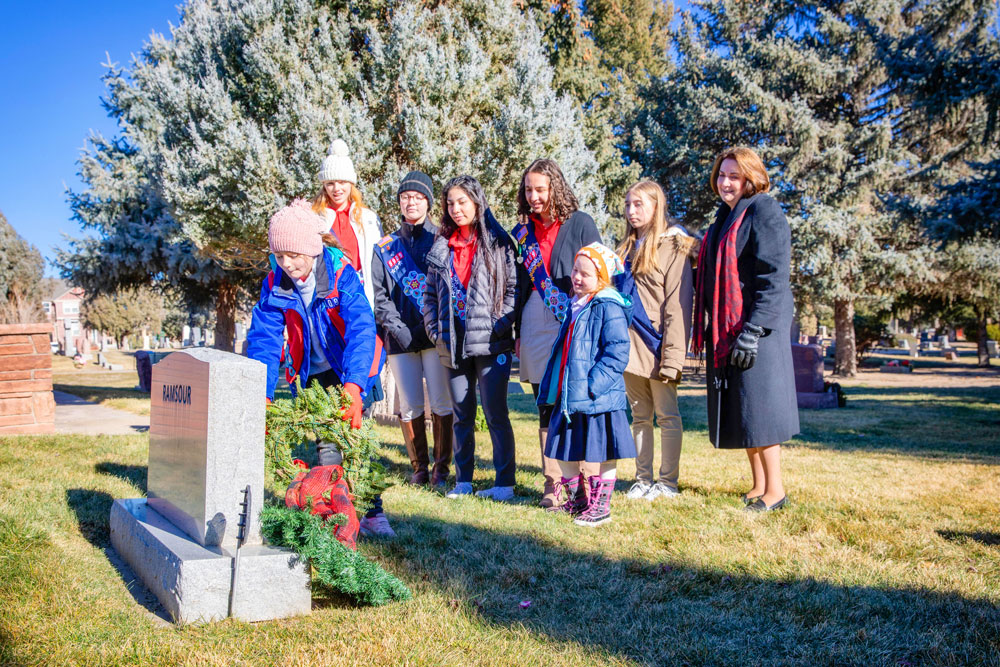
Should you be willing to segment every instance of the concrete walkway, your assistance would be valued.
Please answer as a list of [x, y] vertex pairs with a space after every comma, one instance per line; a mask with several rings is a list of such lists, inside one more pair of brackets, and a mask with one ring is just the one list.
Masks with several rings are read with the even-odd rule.
[[149, 416], [136, 415], [125, 411], [102, 406], [71, 394], [54, 390], [55, 408], [55, 433], [95, 435], [119, 435], [145, 433], [149, 431]]

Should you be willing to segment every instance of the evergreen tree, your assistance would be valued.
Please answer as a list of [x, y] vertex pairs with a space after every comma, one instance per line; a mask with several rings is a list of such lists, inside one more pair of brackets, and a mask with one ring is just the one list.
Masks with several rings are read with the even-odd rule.
[[218, 346], [232, 342], [240, 289], [255, 291], [266, 262], [266, 221], [285, 201], [318, 192], [317, 170], [333, 138], [346, 139], [368, 203], [391, 228], [398, 212], [394, 194], [398, 179], [410, 169], [424, 169], [438, 182], [464, 171], [480, 177], [499, 213], [513, 214], [518, 175], [532, 158], [549, 154], [561, 161], [582, 202], [600, 223], [606, 219], [596, 160], [584, 141], [582, 111], [552, 88], [553, 69], [546, 61], [538, 28], [507, 0], [465, 1], [436, 5], [413, 0], [329, 3], [318, 0], [191, 0], [169, 38], [154, 36], [128, 70], [112, 67], [107, 74], [109, 112], [119, 119], [121, 135], [111, 142], [97, 138], [80, 164], [87, 190], [72, 197], [79, 219], [92, 223], [101, 236], [95, 242], [81, 241], [63, 258], [69, 275], [97, 276], [103, 263], [120, 263], [132, 248], [142, 267], [113, 269], [110, 285], [127, 284], [140, 275], [201, 288], [216, 300]]
[[696, 13], [686, 12], [675, 40], [681, 62], [675, 74], [650, 88], [651, 107], [638, 115], [631, 154], [668, 189], [671, 211], [693, 227], [704, 226], [717, 204], [707, 182], [712, 159], [724, 146], [747, 145], [761, 152], [773, 179], [773, 193], [786, 208], [793, 231], [793, 278], [798, 303], [832, 302], [835, 315], [837, 373], [850, 376], [857, 372], [852, 313], [858, 300], [889, 301], [904, 279], [917, 279], [920, 273], [918, 229], [886, 211], [879, 195], [905, 184], [914, 155], [894, 139], [893, 124], [898, 109], [882, 95], [888, 78], [876, 47], [865, 28], [883, 32], [906, 30], [898, 21], [902, 1], [792, 3], [776, 0], [755, 2], [694, 2]]
[[622, 151], [627, 138], [628, 126], [643, 101], [639, 93], [642, 88], [670, 71], [672, 64], [667, 54], [670, 44], [669, 25], [674, 13], [671, 3], [660, 0], [594, 0], [583, 3], [566, 0], [528, 0], [522, 4], [533, 11], [532, 15], [541, 27], [549, 58], [556, 71], [555, 82], [556, 89], [572, 96], [585, 111], [585, 133], [587, 144], [594, 152], [600, 165], [599, 176], [610, 210], [619, 216], [626, 189], [639, 177], [640, 165], [623, 161]]
[[44, 261], [38, 249], [23, 239], [9, 223], [4, 215], [0, 211], [0, 323], [28, 323], [40, 320], [43, 283]]

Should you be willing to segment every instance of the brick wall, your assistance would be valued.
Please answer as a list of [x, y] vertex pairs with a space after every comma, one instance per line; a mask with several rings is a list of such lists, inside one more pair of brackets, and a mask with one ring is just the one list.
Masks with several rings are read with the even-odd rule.
[[49, 341], [50, 323], [0, 325], [0, 435], [15, 434], [45, 434], [54, 432], [54, 414], [55, 408], [52, 389], [51, 350]]

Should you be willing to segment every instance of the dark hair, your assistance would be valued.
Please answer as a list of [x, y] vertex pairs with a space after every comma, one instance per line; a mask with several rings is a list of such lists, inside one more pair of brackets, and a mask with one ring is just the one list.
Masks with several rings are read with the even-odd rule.
[[502, 275], [502, 262], [497, 261], [494, 251], [499, 244], [499, 240], [491, 228], [487, 216], [488, 206], [483, 188], [476, 179], [468, 175], [460, 175], [449, 180], [442, 189], [442, 205], [443, 209], [438, 234], [448, 240], [457, 231], [458, 226], [451, 217], [448, 208], [448, 193], [455, 188], [459, 188], [472, 200], [476, 208], [474, 227], [477, 244], [476, 255], [483, 259], [489, 278], [492, 291], [493, 312], [498, 318], [502, 309], [506, 286], [506, 281]]
[[560, 168], [554, 160], [544, 158], [534, 160], [521, 176], [517, 197], [518, 209], [518, 215], [527, 215], [531, 213], [531, 209], [526, 199], [525, 192], [525, 181], [528, 173], [537, 173], [548, 177], [550, 181], [550, 192], [549, 205], [551, 214], [560, 221], [564, 221], [573, 213], [578, 210], [579, 203], [566, 181]]

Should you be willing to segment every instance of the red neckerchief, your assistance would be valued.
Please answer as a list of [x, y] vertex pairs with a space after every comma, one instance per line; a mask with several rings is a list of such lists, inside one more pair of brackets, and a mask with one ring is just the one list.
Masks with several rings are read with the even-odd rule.
[[[743, 322], [742, 316], [743, 301], [738, 272], [736, 248], [736, 237], [746, 214], [746, 208], [720, 239], [716, 253], [714, 284], [712, 297], [711, 330], [711, 339], [713, 348], [714, 368], [722, 368], [726, 363], [731, 344], [742, 330]], [[704, 338], [705, 328], [704, 281], [708, 242], [702, 244], [698, 261], [698, 272], [696, 290], [697, 296], [692, 346], [696, 354], [702, 353], [705, 342]], [[722, 297], [720, 305], [720, 290]]]
[[455, 272], [464, 287], [468, 288], [471, 277], [472, 265], [477, 246], [477, 239], [471, 225], [464, 227], [459, 227], [448, 240], [448, 244], [453, 253], [453, 264]]
[[356, 271], [361, 271], [359, 246], [356, 234], [350, 220], [350, 207], [349, 205], [342, 210], [337, 210], [329, 206], [327, 207], [335, 213], [335, 220], [333, 225], [330, 230], [337, 238], [341, 245], [345, 255], [352, 266]]
[[532, 214], [528, 216], [534, 225], [534, 232], [546, 271], [551, 278], [551, 254], [562, 223], [558, 218], [553, 217], [551, 224], [546, 226], [539, 216]]

